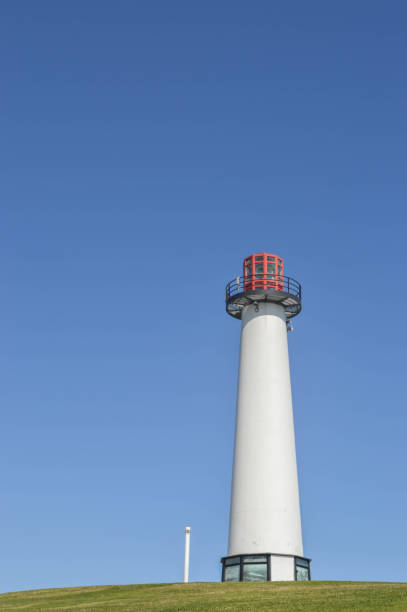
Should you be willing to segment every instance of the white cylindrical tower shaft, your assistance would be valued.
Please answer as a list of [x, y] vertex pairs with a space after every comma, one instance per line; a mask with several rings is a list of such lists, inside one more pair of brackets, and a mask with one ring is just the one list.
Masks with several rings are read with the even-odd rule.
[[189, 580], [189, 568], [190, 546], [190, 535], [191, 529], [188, 525], [185, 529], [185, 547], [184, 568], [184, 581], [186, 584]]
[[228, 555], [270, 553], [303, 557], [303, 552], [294, 431], [285, 308], [277, 303], [260, 302], [243, 307], [242, 318], [236, 425]]

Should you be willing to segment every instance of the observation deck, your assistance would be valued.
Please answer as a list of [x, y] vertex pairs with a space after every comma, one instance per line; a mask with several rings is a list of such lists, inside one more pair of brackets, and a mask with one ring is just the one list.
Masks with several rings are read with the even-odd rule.
[[246, 274], [242, 277], [237, 277], [226, 285], [226, 310], [228, 314], [237, 319], [241, 318], [242, 311], [245, 306], [262, 302], [269, 302], [279, 304], [284, 307], [286, 318], [288, 320], [299, 314], [301, 310], [302, 296], [302, 291], [300, 283], [294, 279], [286, 276], [264, 273], [250, 275]]

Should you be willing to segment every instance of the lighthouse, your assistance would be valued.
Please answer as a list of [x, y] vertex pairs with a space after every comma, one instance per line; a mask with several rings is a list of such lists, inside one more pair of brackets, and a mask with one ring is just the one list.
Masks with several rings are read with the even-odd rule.
[[284, 275], [284, 263], [282, 257], [262, 251], [244, 258], [242, 274], [226, 285], [226, 312], [241, 323], [240, 352], [229, 533], [228, 554], [222, 558], [222, 581], [263, 581], [310, 580], [310, 559], [303, 555], [301, 523], [287, 335], [292, 328], [291, 319], [301, 312], [301, 285], [294, 279]]

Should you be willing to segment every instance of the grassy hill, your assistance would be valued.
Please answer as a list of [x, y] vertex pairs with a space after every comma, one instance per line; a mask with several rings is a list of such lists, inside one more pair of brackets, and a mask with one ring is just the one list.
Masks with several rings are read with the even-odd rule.
[[328, 582], [301, 582], [281, 583], [205, 583], [103, 586], [51, 589], [0, 594], [0, 610], [68, 611], [72, 610], [105, 611], [158, 611], [162, 612], [199, 611], [239, 611], [266, 610], [276, 612], [336, 612], [400, 611], [407, 612], [407, 583]]

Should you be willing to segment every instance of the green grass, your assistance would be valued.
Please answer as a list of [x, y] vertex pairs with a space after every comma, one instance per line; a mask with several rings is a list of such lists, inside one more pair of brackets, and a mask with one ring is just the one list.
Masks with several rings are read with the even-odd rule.
[[328, 582], [297, 582], [281, 583], [204, 583], [103, 586], [51, 589], [0, 594], [0, 610], [69, 611], [73, 610], [102, 611], [158, 611], [162, 612], [189, 611], [245, 611], [268, 610], [274, 612], [337, 612], [400, 611], [407, 612], [407, 583]]

